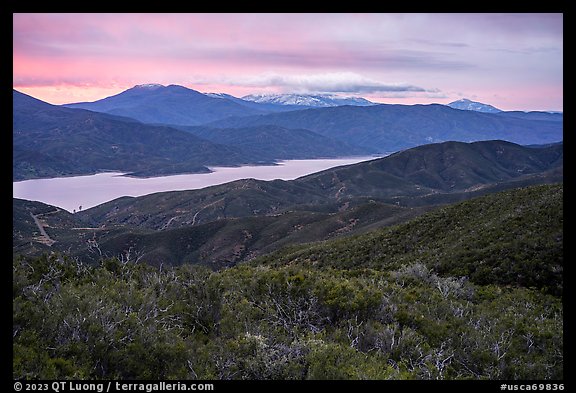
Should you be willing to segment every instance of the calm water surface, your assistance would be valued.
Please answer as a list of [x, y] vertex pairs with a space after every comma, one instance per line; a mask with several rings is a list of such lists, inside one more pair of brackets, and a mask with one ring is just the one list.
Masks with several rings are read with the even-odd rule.
[[251, 178], [262, 180], [272, 180], [276, 179], [291, 180], [309, 174], [334, 167], [370, 160], [378, 157], [355, 157], [332, 159], [300, 160], [289, 160], [281, 162], [276, 166], [246, 166], [233, 168], [215, 167], [212, 173], [179, 175], [149, 178], [135, 178], [122, 176], [122, 173], [103, 173], [87, 176], [68, 177], [48, 179], [36, 179], [17, 182], [13, 182], [13, 197], [27, 200], [38, 201], [65, 209], [70, 212], [81, 209], [83, 210], [123, 196], [140, 196], [158, 192], [197, 189], [220, 184], [240, 179]]

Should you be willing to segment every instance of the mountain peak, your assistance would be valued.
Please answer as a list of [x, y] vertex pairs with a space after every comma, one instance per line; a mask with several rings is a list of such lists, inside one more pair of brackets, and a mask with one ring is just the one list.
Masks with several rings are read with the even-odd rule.
[[154, 90], [165, 87], [164, 85], [155, 83], [150, 83], [146, 84], [142, 84], [136, 85], [135, 84], [134, 89], [139, 89]]
[[501, 110], [491, 105], [478, 102], [464, 98], [459, 100], [452, 102], [446, 105], [454, 109], [465, 110], [469, 110], [487, 113], [495, 113], [502, 112]]
[[185, 125], [197, 125], [223, 119], [227, 117], [262, 114], [261, 110], [250, 108], [228, 99], [216, 99], [184, 86], [174, 84], [164, 85], [153, 83], [137, 85], [116, 95], [108, 97], [89, 103], [76, 103], [64, 105], [70, 108], [79, 108], [133, 118], [143, 123], [159, 123]]
[[205, 94], [205, 95], [213, 98], [224, 99], [238, 99], [238, 98], [226, 93], [219, 93], [210, 92], [206, 93], [202, 93]]
[[288, 94], [275, 94], [254, 94], [242, 97], [243, 101], [244, 100], [260, 103], [283, 105], [294, 105], [314, 107], [332, 107], [345, 105], [364, 106], [374, 105], [375, 104], [361, 97], [341, 97], [329, 94], [298, 94], [294, 93]]

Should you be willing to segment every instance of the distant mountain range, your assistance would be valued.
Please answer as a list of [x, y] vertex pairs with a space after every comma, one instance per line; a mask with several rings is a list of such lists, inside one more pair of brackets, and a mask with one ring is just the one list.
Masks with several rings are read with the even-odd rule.
[[474, 111], [485, 113], [494, 113], [506, 117], [510, 117], [531, 120], [562, 121], [563, 121], [563, 113], [555, 111], [503, 111], [491, 105], [466, 99], [461, 99], [447, 104], [447, 106], [456, 109]]
[[[207, 124], [211, 126], [221, 128], [241, 128], [262, 125], [274, 125], [287, 128], [307, 129], [323, 135], [342, 140], [358, 146], [383, 152], [390, 152], [429, 143], [453, 140], [468, 142], [481, 140], [500, 139], [522, 144], [538, 144], [555, 142], [563, 140], [563, 121], [515, 116], [507, 116], [502, 113], [483, 113], [475, 111], [457, 110], [441, 104], [419, 105], [396, 105], [380, 104], [369, 106], [346, 106], [310, 109], [263, 115], [230, 118]], [[550, 116], [562, 117], [562, 115], [551, 115]]]
[[538, 120], [558, 122], [563, 122], [563, 113], [559, 112], [529, 111], [531, 112], [515, 111], [505, 111], [497, 113], [499, 116], [516, 118], [528, 120]]
[[14, 91], [13, 129], [14, 141], [13, 178], [17, 180], [68, 175], [89, 174], [107, 170], [128, 172], [138, 176], [153, 176], [181, 173], [207, 172], [207, 166], [218, 166], [269, 163], [282, 159], [318, 158], [394, 152], [419, 145], [453, 140], [466, 142], [499, 139], [525, 145], [540, 145], [563, 141], [563, 114], [542, 112], [511, 112], [483, 113], [471, 110], [458, 110], [441, 104], [421, 105], [397, 105], [377, 104], [365, 106], [351, 105], [311, 108], [295, 105], [253, 102], [227, 95], [203, 94], [183, 86], [148, 84], [136, 86], [117, 95], [94, 102], [55, 106]]
[[[199, 125], [231, 117], [237, 117], [278, 112], [282, 112], [312, 108], [323, 108], [349, 105], [354, 106], [372, 106], [377, 104], [361, 97], [344, 97], [331, 94], [251, 94], [240, 98], [224, 93], [204, 93], [179, 85], [165, 85], [150, 83], [135, 86], [116, 95], [92, 102], [85, 102], [65, 104], [63, 106], [73, 108], [78, 108], [130, 117], [146, 123], [158, 123], [184, 125]], [[487, 113], [512, 113], [503, 111], [491, 105], [466, 99], [461, 99], [445, 105], [452, 108]], [[534, 113], [558, 114], [562, 112], [536, 112]], [[533, 113], [516, 111], [516, 114]]]
[[331, 95], [298, 95], [294, 94], [276, 95], [252, 95], [241, 98], [222, 93], [203, 93], [178, 85], [143, 84], [135, 86], [116, 95], [92, 102], [71, 103], [62, 105], [69, 108], [77, 108], [129, 117], [147, 123], [156, 123], [182, 125], [198, 125], [235, 116], [245, 116], [304, 109], [302, 108], [329, 107], [344, 105], [355, 105], [359, 106], [374, 105], [370, 101], [357, 97], [343, 98]]
[[243, 100], [261, 103], [283, 105], [292, 105], [310, 107], [330, 107], [346, 105], [365, 106], [375, 105], [374, 103], [360, 97], [341, 97], [333, 95], [323, 94], [319, 94], [315, 95], [311, 94], [255, 94], [242, 97]]
[[247, 100], [233, 96], [229, 94], [223, 93], [204, 93], [205, 95], [210, 97], [224, 100], [228, 100], [239, 104], [243, 106], [261, 111], [270, 112], [270, 113], [277, 112], [282, 112], [294, 110], [300, 110], [304, 107], [297, 105], [292, 105], [284, 104], [284, 105], [272, 103], [256, 102]]
[[491, 105], [478, 102], [472, 101], [468, 99], [459, 99], [461, 100], [454, 101], [446, 105], [455, 109], [476, 111], [480, 112], [489, 113], [498, 113], [503, 111]]

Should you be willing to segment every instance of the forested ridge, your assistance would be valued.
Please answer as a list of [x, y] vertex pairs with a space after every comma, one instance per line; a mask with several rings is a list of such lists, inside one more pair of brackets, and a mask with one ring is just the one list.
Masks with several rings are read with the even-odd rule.
[[437, 209], [408, 222], [354, 237], [291, 247], [231, 268], [216, 271], [197, 265], [153, 267], [126, 254], [121, 258], [108, 258], [95, 265], [83, 264], [79, 259], [56, 253], [39, 257], [14, 257], [13, 262], [13, 377], [51, 379], [511, 379], [563, 379], [563, 188], [562, 184], [521, 188], [493, 194]]

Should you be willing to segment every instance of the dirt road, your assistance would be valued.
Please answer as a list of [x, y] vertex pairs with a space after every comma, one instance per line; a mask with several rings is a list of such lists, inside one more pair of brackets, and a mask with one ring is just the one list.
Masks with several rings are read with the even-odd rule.
[[51, 238], [50, 237], [45, 230], [37, 215], [35, 215], [30, 212], [30, 214], [38, 228], [40, 232], [41, 236], [38, 237], [37, 241], [46, 245], [50, 246], [56, 242], [56, 241]]

